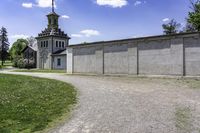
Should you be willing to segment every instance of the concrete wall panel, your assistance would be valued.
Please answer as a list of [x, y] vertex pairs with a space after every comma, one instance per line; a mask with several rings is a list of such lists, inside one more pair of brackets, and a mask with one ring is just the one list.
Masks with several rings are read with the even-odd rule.
[[185, 69], [186, 69], [185, 71], [186, 75], [200, 76], [200, 39], [196, 38], [193, 38], [189, 37], [191, 38], [186, 38], [184, 39], [185, 55]]
[[107, 74], [128, 74], [129, 69], [128, 66], [128, 60], [129, 62], [128, 55], [128, 45], [126, 44], [124, 45], [116, 45], [104, 46], [104, 73]]
[[145, 75], [147, 74], [154, 75], [165, 75], [169, 74], [171, 62], [170, 61], [170, 40], [157, 40], [159, 41], [142, 42], [138, 44], [139, 54], [139, 74]]

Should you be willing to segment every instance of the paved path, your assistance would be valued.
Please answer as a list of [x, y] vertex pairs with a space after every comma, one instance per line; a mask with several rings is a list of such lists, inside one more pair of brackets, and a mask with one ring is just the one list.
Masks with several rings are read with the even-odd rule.
[[49, 74], [27, 73], [18, 73], [16, 74], [30, 75], [39, 77], [43, 77], [55, 79], [67, 82], [72, 84], [79, 90], [79, 103], [73, 112], [72, 117], [69, 121], [51, 131], [53, 133], [199, 133], [200, 129], [200, 89], [190, 89], [187, 85], [183, 84], [178, 80], [172, 79], [130, 78], [108, 77], [82, 76], [68, 76], [61, 74]]

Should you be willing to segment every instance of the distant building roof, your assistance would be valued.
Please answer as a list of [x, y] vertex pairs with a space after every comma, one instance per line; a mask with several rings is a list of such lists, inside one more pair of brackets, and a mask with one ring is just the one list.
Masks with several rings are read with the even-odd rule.
[[52, 55], [66, 55], [66, 49], [62, 49], [64, 50], [59, 50], [53, 53]]
[[28, 48], [32, 49], [32, 50], [37, 52], [37, 48], [36, 47], [32, 47], [28, 45], [21, 51], [23, 52]]

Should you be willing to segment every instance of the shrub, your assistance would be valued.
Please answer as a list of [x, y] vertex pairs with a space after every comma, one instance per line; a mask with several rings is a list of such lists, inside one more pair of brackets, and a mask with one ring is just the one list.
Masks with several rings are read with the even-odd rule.
[[25, 64], [23, 60], [24, 59], [19, 59], [17, 62], [17, 67], [20, 68], [25, 68]]
[[30, 59], [28, 62], [28, 59], [24, 59], [24, 67], [27, 68], [34, 68], [35, 66], [35, 65], [34, 61]]
[[18, 63], [21, 58], [22, 60], [22, 57], [20, 56], [16, 56], [13, 60], [13, 67], [18, 67], [18, 64], [20, 63]]
[[25, 59], [21, 56], [17, 56], [19, 57], [15, 57], [13, 60], [13, 67], [22, 68], [35, 68], [36, 65], [32, 59], [31, 58], [28, 62], [28, 59]]

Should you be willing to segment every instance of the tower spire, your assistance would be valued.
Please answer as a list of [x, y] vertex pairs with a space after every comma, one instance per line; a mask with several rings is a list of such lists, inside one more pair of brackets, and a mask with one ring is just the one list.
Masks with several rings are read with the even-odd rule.
[[52, 12], [54, 12], [54, 0], [52, 0]]

